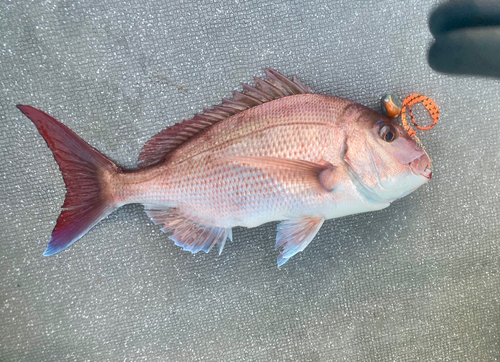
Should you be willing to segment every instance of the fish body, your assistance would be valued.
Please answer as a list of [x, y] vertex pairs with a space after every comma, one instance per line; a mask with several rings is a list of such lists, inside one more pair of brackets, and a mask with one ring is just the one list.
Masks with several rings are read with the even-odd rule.
[[358, 213], [384, 209], [393, 201], [413, 191], [431, 178], [430, 158], [393, 120], [357, 103], [337, 97], [314, 94], [297, 79], [289, 80], [274, 70], [266, 69], [267, 80], [257, 79], [254, 88], [245, 84], [243, 93], [235, 93], [235, 98], [159, 133], [145, 145], [136, 170], [127, 170], [118, 166], [87, 144], [66, 127], [45, 113], [28, 106], [18, 106], [35, 124], [53, 152], [63, 174], [67, 189], [66, 202], [45, 254], [50, 255], [66, 248], [83, 235], [96, 223], [118, 207], [130, 203], [141, 203], [152, 220], [162, 228], [176, 244], [194, 253], [202, 250], [207, 252], [217, 243], [221, 252], [227, 238], [232, 238], [232, 228], [236, 226], [253, 227], [272, 221], [280, 221], [275, 247], [283, 249], [278, 259], [279, 266], [309, 244], [325, 220]]

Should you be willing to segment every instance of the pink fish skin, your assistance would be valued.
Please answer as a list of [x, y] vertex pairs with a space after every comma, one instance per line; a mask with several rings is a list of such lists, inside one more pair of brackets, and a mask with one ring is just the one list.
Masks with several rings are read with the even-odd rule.
[[19, 109], [32, 120], [52, 151], [63, 175], [67, 191], [65, 202], [44, 255], [52, 255], [70, 246], [98, 222], [120, 206], [131, 203], [141, 203], [150, 217], [178, 245], [191, 252], [208, 251], [217, 243], [221, 253], [227, 238], [232, 238], [232, 228], [236, 226], [253, 227], [272, 221], [280, 221], [275, 248], [283, 248], [277, 262], [281, 265], [309, 244], [325, 220], [353, 214], [383, 209], [393, 201], [412, 192], [431, 178], [430, 159], [424, 150], [393, 120], [357, 103], [337, 97], [315, 94], [295, 77], [291, 80], [271, 69], [266, 69], [266, 80], [256, 78], [255, 86], [244, 85], [244, 93], [235, 92], [235, 97], [191, 119], [167, 128], [152, 138], [144, 147], [136, 170], [127, 170], [117, 165], [85, 142], [68, 128], [47, 114], [33, 107], [18, 105]]

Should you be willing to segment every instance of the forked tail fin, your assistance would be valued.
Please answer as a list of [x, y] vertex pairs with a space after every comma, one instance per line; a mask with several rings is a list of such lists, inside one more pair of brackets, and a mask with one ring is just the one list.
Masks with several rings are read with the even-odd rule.
[[67, 191], [62, 211], [58, 219], [50, 241], [44, 255], [49, 256], [64, 250], [80, 238], [102, 219], [114, 211], [117, 206], [113, 201], [105, 182], [108, 177], [114, 173], [120, 172], [121, 168], [95, 149], [89, 145], [68, 128], [49, 115], [31, 106], [20, 105], [16, 106], [33, 122], [51, 150], [63, 176]]

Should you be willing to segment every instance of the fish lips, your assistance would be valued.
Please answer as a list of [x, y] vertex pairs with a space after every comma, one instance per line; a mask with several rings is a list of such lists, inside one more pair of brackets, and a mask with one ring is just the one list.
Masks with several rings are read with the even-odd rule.
[[422, 176], [430, 180], [432, 176], [431, 161], [428, 155], [424, 153], [424, 154], [410, 162], [409, 166], [413, 174]]

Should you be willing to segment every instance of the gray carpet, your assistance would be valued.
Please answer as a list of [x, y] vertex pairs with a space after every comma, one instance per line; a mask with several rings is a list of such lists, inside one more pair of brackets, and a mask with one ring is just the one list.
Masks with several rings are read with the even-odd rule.
[[[426, 53], [432, 40], [426, 21], [436, 1], [257, 1], [43, 0], [0, 2], [0, 183], [0, 361], [500, 361], [500, 186], [500, 93], [498, 80], [438, 75], [427, 66]], [[434, 162], [434, 176], [430, 183], [385, 210], [326, 222], [311, 245], [278, 270], [274, 248], [276, 222], [254, 229], [234, 229], [234, 243], [228, 243], [221, 257], [215, 252], [192, 255], [175, 246], [147, 217], [139, 205], [129, 205], [114, 213], [66, 251], [51, 257], [42, 257], [64, 199], [64, 182], [51, 153], [31, 122], [14, 107], [18, 103], [36, 106], [63, 122], [92, 145], [123, 166], [134, 166], [141, 147], [154, 133], [217, 103], [255, 75], [263, 76], [262, 67], [273, 67], [288, 76], [295, 75], [317, 92], [346, 97], [378, 110], [381, 95], [391, 91], [406, 96], [417, 91], [434, 99], [441, 109], [441, 121], [433, 130], [418, 133]]]

